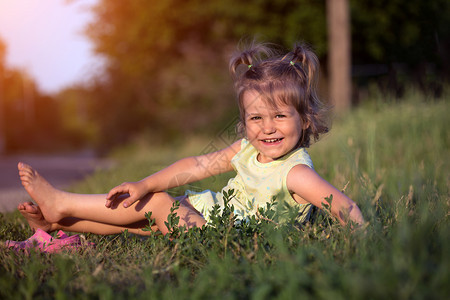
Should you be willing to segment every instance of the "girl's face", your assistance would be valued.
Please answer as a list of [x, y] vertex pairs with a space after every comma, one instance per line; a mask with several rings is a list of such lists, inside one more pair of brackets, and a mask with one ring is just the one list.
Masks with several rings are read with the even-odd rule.
[[275, 108], [272, 107], [265, 102], [256, 91], [251, 90], [245, 92], [243, 96], [243, 103], [245, 110], [245, 127], [247, 137], [252, 145], [256, 148], [259, 153], [257, 158], [260, 163], [267, 163], [273, 161], [283, 156], [291, 151], [297, 146], [302, 134], [302, 121], [297, 111], [292, 105], [280, 104]]

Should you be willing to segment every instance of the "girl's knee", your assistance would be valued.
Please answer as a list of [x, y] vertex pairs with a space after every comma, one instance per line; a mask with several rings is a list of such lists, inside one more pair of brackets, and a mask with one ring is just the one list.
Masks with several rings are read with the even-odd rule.
[[170, 205], [175, 202], [175, 199], [166, 192], [159, 192], [155, 193], [152, 193], [149, 198], [151, 204], [158, 206], [171, 204]]

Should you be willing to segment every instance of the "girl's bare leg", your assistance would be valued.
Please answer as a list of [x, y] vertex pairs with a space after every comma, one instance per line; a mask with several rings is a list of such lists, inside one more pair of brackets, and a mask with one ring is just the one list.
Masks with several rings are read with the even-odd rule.
[[[92, 221], [73, 218], [64, 218], [57, 223], [51, 223], [46, 220], [45, 219], [39, 207], [30, 201], [25, 203], [19, 204], [18, 209], [23, 216], [27, 221], [32, 230], [40, 229], [48, 232], [52, 232], [58, 230], [62, 230], [72, 232], [92, 233], [105, 235], [123, 233], [126, 229], [131, 233], [142, 235], [151, 235], [152, 231], [144, 231], [143, 229], [149, 224], [147, 219], [131, 224], [124, 226], [111, 225]], [[154, 225], [151, 230], [155, 232], [158, 228]]]
[[148, 220], [144, 220], [131, 224], [123, 226], [100, 223], [92, 221], [87, 220], [83, 220], [75, 218], [64, 218], [57, 224], [58, 230], [62, 230], [70, 232], [74, 232], [91, 233], [105, 235], [116, 234], [120, 234], [126, 230], [131, 233], [135, 234], [144, 235], [150, 235], [157, 231], [157, 226], [152, 226], [152, 231], [144, 231], [143, 229], [149, 224]]
[[[58, 223], [65, 218], [73, 218], [111, 225], [123, 226], [139, 222], [146, 219], [145, 213], [151, 211], [156, 225], [162, 233], [166, 233], [167, 229], [164, 223], [167, 219], [175, 199], [170, 196], [166, 193], [151, 193], [146, 196], [129, 207], [125, 208], [120, 204], [126, 197], [117, 200], [110, 209], [105, 207], [106, 195], [97, 195], [77, 194], [65, 192], [55, 188], [50, 184], [35, 170], [31, 167], [23, 163], [18, 164], [19, 173], [22, 183], [28, 193], [31, 197], [39, 206], [43, 216], [48, 223]], [[206, 222], [200, 214], [187, 205], [181, 204], [177, 212], [180, 219], [179, 226], [185, 225], [188, 228], [195, 226], [203, 226]]]

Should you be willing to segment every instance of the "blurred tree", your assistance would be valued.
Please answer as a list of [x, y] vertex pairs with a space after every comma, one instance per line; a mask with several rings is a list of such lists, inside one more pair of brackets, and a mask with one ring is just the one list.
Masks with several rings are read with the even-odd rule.
[[58, 143], [61, 136], [57, 134], [60, 128], [59, 123], [59, 115], [57, 107], [52, 98], [42, 95], [38, 90], [34, 82], [25, 72], [14, 69], [7, 69], [5, 73], [4, 82], [4, 96], [3, 101], [5, 132], [6, 145], [5, 150], [11, 152], [29, 150], [38, 150], [45, 151], [54, 148]]
[[159, 128], [151, 134], [153, 138], [158, 136], [167, 140], [185, 130], [212, 128], [209, 123], [234, 106], [231, 84], [227, 74], [227, 56], [241, 38], [258, 36], [289, 48], [301, 38], [314, 45], [319, 54], [325, 53], [325, 18], [323, 1], [306, 0], [296, 1], [290, 0], [214, 1], [186, 0], [138, 0], [130, 2], [102, 0], [93, 9], [95, 19], [85, 31], [94, 43], [96, 52], [107, 59], [104, 77], [91, 87], [92, 97], [91, 110], [98, 120], [104, 145], [129, 139], [135, 133], [147, 128]]
[[0, 154], [21, 151], [54, 151], [71, 144], [70, 135], [63, 132], [62, 119], [59, 103], [56, 102], [54, 98], [43, 94], [39, 91], [34, 80], [24, 71], [7, 67], [5, 62], [6, 46], [0, 39]]
[[6, 49], [6, 45], [0, 39], [0, 155], [4, 153], [6, 145], [6, 141], [4, 129], [5, 128], [4, 121], [4, 109], [3, 105], [4, 99], [3, 90], [4, 90], [3, 86], [4, 76], [5, 63]]
[[[225, 71], [228, 53], [241, 39], [255, 37], [290, 48], [292, 43], [301, 39], [313, 45], [322, 61], [329, 59], [327, 51], [325, 0], [219, 0], [211, 1], [189, 0], [144, 0], [124, 1], [100, 0], [93, 10], [95, 18], [87, 28], [86, 33], [94, 43], [96, 52], [106, 58], [105, 71], [101, 78], [96, 78], [89, 88], [89, 111], [98, 123], [101, 143], [105, 147], [131, 138], [137, 133], [148, 130], [151, 137], [166, 140], [193, 130], [212, 130], [211, 123], [227, 115], [234, 105], [230, 81]], [[436, 72], [418, 72], [422, 80], [447, 72], [448, 68], [439, 68], [447, 59], [450, 17], [448, 0], [435, 0], [427, 2], [420, 0], [396, 0], [364, 1], [348, 0], [350, 4], [352, 35], [352, 59], [358, 65], [384, 64], [392, 69], [400, 63], [419, 69], [422, 64], [428, 70], [431, 61], [436, 67]], [[370, 78], [370, 72], [357, 78]]]
[[[450, 67], [448, 56], [450, 49], [450, 0], [434, 0], [430, 1], [414, 0], [391, 0], [365, 1], [351, 0], [352, 30], [352, 44], [353, 62], [358, 65], [367, 65], [361, 71], [366, 78], [381, 73], [389, 73], [390, 89], [396, 89], [407, 81], [412, 80], [420, 85], [423, 90], [440, 88], [434, 86], [442, 80], [441, 76], [448, 79]], [[380, 68], [379, 64], [386, 65], [387, 69]]]
[[211, 8], [207, 8], [214, 17], [210, 32], [213, 37], [221, 36], [235, 41], [245, 37], [257, 37], [283, 46], [290, 49], [294, 43], [301, 40], [311, 44], [320, 57], [326, 54], [326, 25], [325, 4], [325, 0], [254, 0], [246, 1], [232, 0], [230, 1], [212, 1]]
[[209, 1], [191, 0], [136, 0], [132, 2], [101, 0], [93, 9], [95, 20], [88, 26], [86, 33], [94, 41], [96, 52], [107, 57], [111, 67], [114, 67], [125, 74], [136, 77], [158, 72], [164, 59], [173, 59], [182, 54], [183, 46], [188, 43], [223, 45], [223, 42], [235, 42], [243, 37], [259, 37], [290, 48], [294, 42], [303, 39], [315, 46], [320, 56], [326, 53], [326, 37], [324, 1], [310, 0], [252, 0], [248, 1], [232, 0]]
[[337, 112], [341, 113], [348, 110], [351, 105], [351, 91], [352, 87], [351, 80], [351, 53], [350, 30], [350, 26], [349, 5], [348, 0], [327, 0], [327, 20], [328, 26], [329, 56], [328, 66], [329, 76], [329, 96], [332, 101]]
[[89, 109], [88, 105], [89, 99], [89, 94], [83, 86], [73, 86], [64, 89], [55, 95], [55, 99], [59, 105], [59, 114], [62, 116], [61, 121], [61, 127], [65, 134], [69, 139], [72, 146], [79, 147], [86, 145], [91, 145], [98, 133], [92, 119], [89, 116]]

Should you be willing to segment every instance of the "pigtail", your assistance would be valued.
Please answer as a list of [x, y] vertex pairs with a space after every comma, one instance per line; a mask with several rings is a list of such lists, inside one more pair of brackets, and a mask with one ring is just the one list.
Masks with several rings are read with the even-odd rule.
[[294, 46], [293, 52], [292, 50], [291, 54], [291, 60], [298, 71], [300, 70], [303, 74], [301, 76], [305, 78], [308, 89], [311, 92], [315, 92], [317, 87], [319, 71], [319, 60], [315, 54], [308, 45], [299, 43]]
[[303, 132], [307, 135], [303, 140], [304, 145], [310, 145], [310, 136], [312, 136], [316, 142], [319, 138], [320, 134], [328, 133], [329, 129], [329, 123], [326, 116], [330, 108], [321, 102], [317, 94], [317, 90], [319, 74], [319, 62], [318, 58], [309, 46], [304, 44], [299, 43], [294, 46], [293, 51], [288, 54], [291, 65], [296, 69], [297, 73], [304, 83], [305, 91], [304, 105], [300, 105], [302, 108], [304, 121], [309, 124], [308, 128]]
[[233, 78], [235, 78], [239, 77], [238, 74], [237, 70], [239, 66], [244, 64], [245, 65], [250, 69], [252, 67], [253, 63], [253, 57], [255, 53], [256, 52], [252, 49], [237, 53], [235, 53], [231, 59], [230, 61], [229, 68], [230, 73]]
[[[260, 62], [269, 57], [273, 56], [273, 49], [269, 48], [267, 44], [259, 44], [253, 41], [247, 46], [242, 47], [246, 50], [239, 50], [233, 54], [230, 60], [229, 66], [229, 70], [231, 75], [234, 80], [236, 80], [247, 71], [253, 72], [255, 66]], [[242, 68], [238, 67], [242, 66]]]

